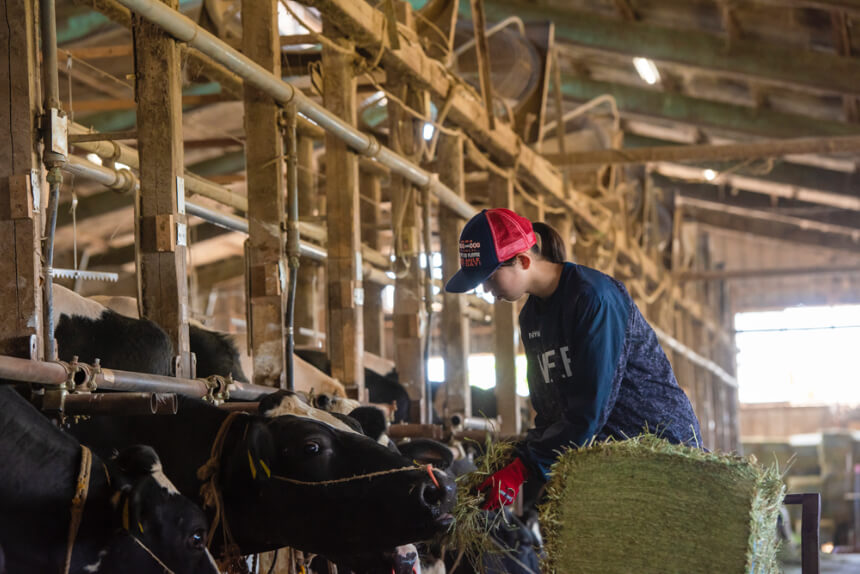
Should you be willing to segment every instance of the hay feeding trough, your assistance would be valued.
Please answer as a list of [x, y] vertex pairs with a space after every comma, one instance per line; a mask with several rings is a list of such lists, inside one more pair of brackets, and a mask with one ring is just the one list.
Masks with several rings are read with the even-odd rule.
[[545, 571], [569, 574], [582, 573], [667, 573], [702, 574], [764, 573], [779, 572], [776, 561], [777, 539], [776, 524], [784, 489], [777, 467], [763, 468], [750, 459], [737, 456], [709, 453], [693, 448], [671, 444], [651, 434], [630, 440], [599, 443], [564, 453], [552, 469], [547, 501], [541, 508], [541, 524], [545, 535], [547, 558]]

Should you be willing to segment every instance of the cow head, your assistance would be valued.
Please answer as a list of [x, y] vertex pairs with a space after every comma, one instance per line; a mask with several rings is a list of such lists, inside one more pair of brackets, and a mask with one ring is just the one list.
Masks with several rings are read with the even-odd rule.
[[218, 569], [206, 547], [208, 530], [205, 514], [188, 499], [180, 494], [162, 472], [160, 460], [154, 450], [147, 446], [137, 445], [123, 449], [109, 464], [112, 468], [111, 479], [119, 485], [119, 495], [116, 499], [118, 517], [121, 529], [114, 544], [110, 545], [95, 571], [137, 573], [162, 572], [168, 568], [177, 574], [218, 574]]
[[347, 432], [305, 417], [285, 415], [269, 419], [249, 419], [244, 434], [247, 438], [231, 450], [223, 482], [224, 497], [230, 507], [243, 507], [243, 513], [233, 512], [229, 519], [236, 522], [231, 528], [244, 552], [253, 551], [252, 544], [243, 543], [243, 537], [259, 540], [264, 532], [278, 532], [296, 548], [325, 555], [339, 555], [371, 550], [384, 550], [403, 544], [432, 537], [446, 528], [452, 520], [450, 513], [456, 498], [454, 482], [443, 473], [416, 466], [408, 459], [355, 432]]

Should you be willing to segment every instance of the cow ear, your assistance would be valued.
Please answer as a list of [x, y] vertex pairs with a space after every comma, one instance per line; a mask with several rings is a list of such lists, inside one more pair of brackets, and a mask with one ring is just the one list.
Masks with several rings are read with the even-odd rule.
[[453, 462], [453, 454], [447, 446], [439, 442], [428, 439], [414, 439], [409, 442], [396, 445], [402, 455], [421, 464], [431, 464], [435, 467], [441, 470], [447, 469]]
[[260, 421], [254, 421], [248, 427], [246, 447], [242, 457], [248, 473], [254, 481], [265, 481], [271, 477], [271, 462], [274, 458], [274, 444], [268, 427]]

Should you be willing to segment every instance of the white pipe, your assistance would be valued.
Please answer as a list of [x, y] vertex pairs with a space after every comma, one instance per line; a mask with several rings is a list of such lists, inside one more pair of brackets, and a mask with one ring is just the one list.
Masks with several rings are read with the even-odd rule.
[[160, 27], [180, 41], [198, 50], [243, 78], [245, 82], [263, 91], [282, 104], [294, 103], [300, 113], [340, 139], [359, 153], [374, 158], [397, 174], [402, 176], [420, 188], [428, 187], [439, 199], [441, 203], [468, 220], [478, 211], [430, 173], [378, 143], [375, 139], [364, 134], [306, 96], [302, 92], [265, 69], [225, 43], [177, 11], [155, 0], [118, 0], [121, 4]]

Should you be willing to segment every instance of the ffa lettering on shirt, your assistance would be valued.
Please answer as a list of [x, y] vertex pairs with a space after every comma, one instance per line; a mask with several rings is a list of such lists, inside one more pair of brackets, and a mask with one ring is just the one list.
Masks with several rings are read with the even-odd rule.
[[538, 353], [537, 357], [544, 384], [554, 382], [560, 379], [568, 378], [572, 376], [571, 361], [569, 346], [565, 345], [557, 349], [552, 349]]
[[460, 261], [460, 265], [462, 268], [477, 267], [481, 265], [480, 256], [480, 242], [469, 240], [464, 240], [459, 242]]

